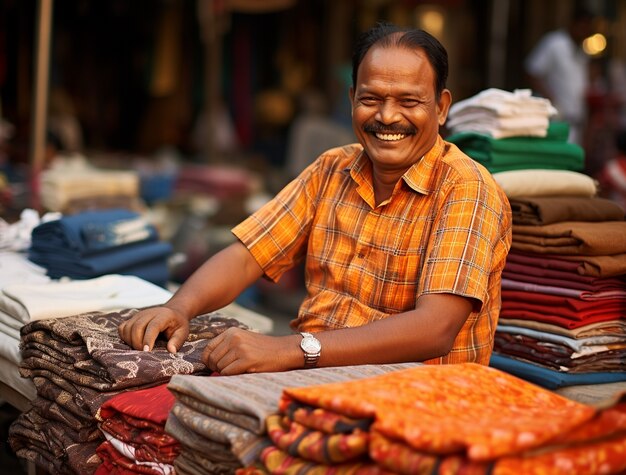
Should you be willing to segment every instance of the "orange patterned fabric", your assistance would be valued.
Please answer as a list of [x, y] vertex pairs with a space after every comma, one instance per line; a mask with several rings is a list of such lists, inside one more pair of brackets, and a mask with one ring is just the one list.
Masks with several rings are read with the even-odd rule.
[[280, 407], [287, 407], [293, 400], [334, 411], [354, 418], [371, 417], [375, 419], [372, 428], [392, 439], [399, 440], [417, 450], [437, 454], [465, 452], [470, 460], [485, 461], [539, 447], [555, 437], [573, 430], [596, 415], [594, 408], [566, 399], [556, 394], [493, 368], [471, 363], [454, 365], [432, 366], [427, 365], [362, 380], [303, 388], [290, 388], [283, 392]]
[[439, 137], [433, 148], [404, 174], [389, 200], [375, 205], [371, 163], [358, 144], [327, 151], [266, 205], [232, 230], [250, 251], [269, 278], [275, 281], [306, 255], [306, 279], [307, 295], [292, 326], [300, 331], [314, 332], [361, 325], [414, 309], [418, 298], [423, 294], [448, 293], [474, 299], [476, 306], [459, 333], [449, 355], [428, 361], [434, 363], [489, 362], [500, 305], [500, 279], [511, 240], [511, 211], [506, 197], [486, 169], [462, 153], [458, 148]]

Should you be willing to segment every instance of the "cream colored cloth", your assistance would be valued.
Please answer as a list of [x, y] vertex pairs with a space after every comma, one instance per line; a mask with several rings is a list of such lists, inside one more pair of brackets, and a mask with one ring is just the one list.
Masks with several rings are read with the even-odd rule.
[[494, 138], [500, 138], [520, 136], [527, 136], [546, 137], [550, 118], [557, 112], [548, 99], [532, 96], [530, 89], [517, 89], [512, 92], [495, 88], [489, 88], [467, 99], [457, 102], [451, 106], [448, 117], [447, 126], [453, 133], [464, 132], [474, 132], [486, 134]]
[[138, 197], [140, 193], [140, 181], [138, 173], [132, 170], [112, 170], [96, 168], [89, 164], [83, 156], [69, 158], [54, 164], [53, 168], [45, 171], [41, 174], [41, 200], [44, 207], [52, 211], [64, 211], [68, 204], [74, 201], [84, 199], [120, 196], [129, 197]]
[[19, 320], [23, 323], [43, 319], [64, 317], [92, 311], [111, 311], [129, 308], [138, 308], [165, 303], [172, 296], [171, 292], [136, 276], [111, 274], [92, 279], [68, 281], [54, 281], [43, 284], [16, 284], [6, 286], [0, 296], [0, 308]]
[[565, 170], [530, 169], [514, 170], [493, 173], [493, 177], [503, 190], [508, 198], [547, 196], [568, 196], [591, 197], [596, 195], [598, 190], [598, 184], [593, 178], [580, 172]]

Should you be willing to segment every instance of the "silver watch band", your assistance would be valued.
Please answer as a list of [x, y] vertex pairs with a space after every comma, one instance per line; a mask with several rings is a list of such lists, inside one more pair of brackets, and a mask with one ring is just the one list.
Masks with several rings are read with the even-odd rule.
[[314, 337], [311, 333], [301, 332], [303, 338], [300, 345], [304, 355], [304, 368], [312, 368], [317, 366], [320, 357], [321, 351], [321, 344], [318, 339]]

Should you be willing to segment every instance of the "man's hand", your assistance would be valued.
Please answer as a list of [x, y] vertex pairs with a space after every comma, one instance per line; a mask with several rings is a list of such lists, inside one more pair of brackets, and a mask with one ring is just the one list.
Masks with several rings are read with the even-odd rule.
[[189, 334], [189, 322], [186, 317], [167, 307], [163, 306], [159, 306], [146, 309], [139, 312], [131, 318], [119, 325], [118, 330], [120, 338], [136, 350], [150, 351], [153, 347], [156, 340], [161, 332], [168, 338], [167, 348], [170, 353], [176, 353], [182, 346]]
[[299, 347], [300, 335], [282, 336], [278, 337], [265, 335], [238, 328], [230, 328], [211, 340], [204, 351], [202, 359], [208, 368], [223, 375], [232, 375], [246, 373], [271, 372], [285, 371], [291, 369], [301, 368], [304, 362], [302, 352]]

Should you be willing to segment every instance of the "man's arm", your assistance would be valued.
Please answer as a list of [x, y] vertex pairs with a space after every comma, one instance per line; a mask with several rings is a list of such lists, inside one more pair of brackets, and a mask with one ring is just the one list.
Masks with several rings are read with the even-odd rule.
[[262, 276], [262, 270], [245, 246], [238, 241], [208, 259], [179, 289], [171, 299], [164, 305], [143, 310], [119, 326], [118, 330], [121, 338], [133, 348], [137, 350], [151, 350], [160, 332], [164, 333], [168, 340], [168, 350], [173, 353], [178, 351], [188, 336], [190, 320], [198, 315], [219, 309], [230, 303], [242, 292]]
[[[420, 297], [414, 310], [393, 316], [359, 327], [325, 331], [314, 334], [323, 344], [318, 366], [334, 366], [422, 361], [448, 354], [456, 337], [472, 310], [473, 300], [449, 294], [433, 294]], [[304, 364], [304, 356], [299, 346], [302, 336], [294, 335], [276, 337], [257, 334], [243, 330], [232, 328], [212, 340], [206, 348], [203, 359], [209, 368], [224, 375], [229, 375], [250, 372], [271, 372], [302, 368]]]

